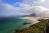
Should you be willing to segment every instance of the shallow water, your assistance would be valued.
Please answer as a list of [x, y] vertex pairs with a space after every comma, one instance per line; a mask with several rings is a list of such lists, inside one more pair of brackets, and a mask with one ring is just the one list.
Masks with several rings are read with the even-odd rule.
[[16, 31], [14, 30], [21, 29], [28, 26], [29, 27], [31, 25], [29, 20], [22, 19], [18, 18], [14, 17], [16, 18], [10, 18], [12, 17], [8, 18], [0, 18], [0, 33], [12, 33]]

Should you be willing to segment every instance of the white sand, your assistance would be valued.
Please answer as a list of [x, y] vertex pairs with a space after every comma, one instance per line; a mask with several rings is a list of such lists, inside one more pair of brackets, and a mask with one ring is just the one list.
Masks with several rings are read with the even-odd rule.
[[30, 16], [32, 17], [24, 17], [20, 19], [27, 19], [33, 21], [30, 23], [35, 24], [37, 23], [41, 21], [37, 21], [40, 19], [47, 19], [49, 18], [41, 17], [34, 17]]

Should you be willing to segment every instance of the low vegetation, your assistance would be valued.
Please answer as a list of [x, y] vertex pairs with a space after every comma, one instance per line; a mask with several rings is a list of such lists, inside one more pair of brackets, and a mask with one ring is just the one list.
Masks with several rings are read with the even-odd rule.
[[49, 20], [45, 20], [41, 19], [43, 20], [39, 20], [40, 22], [29, 27], [16, 32], [14, 33], [44, 33], [46, 25], [47, 25], [48, 21]]

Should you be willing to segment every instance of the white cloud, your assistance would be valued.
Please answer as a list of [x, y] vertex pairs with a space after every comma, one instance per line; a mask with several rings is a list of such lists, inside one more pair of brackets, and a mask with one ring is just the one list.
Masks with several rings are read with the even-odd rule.
[[[1, 8], [3, 9], [1, 14], [0, 12], [0, 16], [17, 16], [20, 15], [18, 16], [23, 15], [29, 15], [33, 13], [36, 13], [34, 14], [38, 15], [42, 12], [43, 13], [45, 11], [49, 11], [49, 9], [46, 8], [42, 6], [32, 6], [29, 4], [23, 3], [17, 2], [13, 5], [12, 5], [5, 3], [7, 4], [3, 3], [2, 2], [2, 7]], [[18, 3], [19, 6], [17, 7], [15, 7], [17, 3]]]
[[32, 5], [43, 3], [45, 0], [24, 0], [21, 2]]
[[32, 11], [34, 11], [35, 12], [37, 16], [48, 17], [49, 17], [49, 9], [48, 9], [43, 6], [36, 6], [34, 7], [33, 5]]
[[45, 2], [39, 5], [46, 6], [44, 7], [49, 8], [49, 0], [45, 0]]
[[[27, 9], [29, 6], [26, 4], [20, 4], [20, 7], [16, 7], [9, 4], [3, 3], [1, 4], [2, 8], [1, 6], [2, 10], [2, 13], [1, 11], [0, 16], [17, 16], [22, 15], [26, 15], [28, 14], [24, 13], [25, 8], [27, 11], [26, 7], [27, 5], [28, 6]], [[22, 9], [23, 9], [23, 10], [22, 11]], [[25, 6], [25, 5], [26, 5], [26, 6]]]

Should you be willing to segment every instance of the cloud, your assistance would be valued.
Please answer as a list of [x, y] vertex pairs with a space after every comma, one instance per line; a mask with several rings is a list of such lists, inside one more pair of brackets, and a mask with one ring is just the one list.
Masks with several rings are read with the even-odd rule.
[[[29, 14], [24, 12], [24, 11], [28, 10], [26, 8], [30, 7], [26, 4], [21, 3], [20, 6], [21, 7], [16, 7], [12, 5], [5, 3], [1, 3], [1, 5], [0, 9], [3, 11], [0, 13], [0, 16], [19, 16], [23, 15], [27, 15]], [[2, 8], [3, 9], [1, 9], [1, 8]], [[26, 9], [27, 10], [25, 10], [25, 9]]]
[[40, 5], [47, 7], [45, 8], [49, 8], [49, 0], [45, 0], [45, 2]]
[[[16, 2], [16, 3], [14, 3], [12, 6], [11, 4], [7, 4], [7, 3], [1, 3], [2, 4], [2, 7], [0, 7], [0, 8], [2, 8], [2, 12], [0, 13], [0, 16], [22, 16], [22, 15], [30, 15], [30, 14], [35, 13], [38, 16], [40, 13], [44, 13], [45, 11], [49, 11], [49, 9], [46, 8], [42, 6], [37, 6], [35, 5], [35, 6], [32, 5], [32, 6], [30, 4], [22, 3], [21, 2]], [[17, 4], [18, 4], [18, 5]], [[18, 6], [18, 7], [17, 7]]]
[[45, 0], [24, 0], [21, 2], [32, 5], [43, 3]]
[[33, 12], [37, 15], [35, 16], [44, 17], [49, 17], [49, 9], [48, 9], [43, 6], [36, 6], [34, 7], [33, 5], [32, 11], [35, 11]]
[[[21, 8], [21, 12], [25, 12], [24, 13], [29, 15], [33, 13], [34, 13], [38, 16], [42, 16], [44, 17], [45, 14], [45, 16], [49, 17], [48, 15], [49, 13], [49, 9], [48, 9], [43, 6], [36, 6], [38, 5], [32, 6], [34, 5], [31, 6], [30, 4], [22, 3], [18, 3], [20, 8]], [[41, 1], [44, 2], [44, 0]], [[15, 4], [16, 4], [16, 3], [15, 2]], [[46, 13], [46, 11], [47, 11], [47, 12]], [[42, 14], [43, 14], [43, 15], [42, 15]]]

